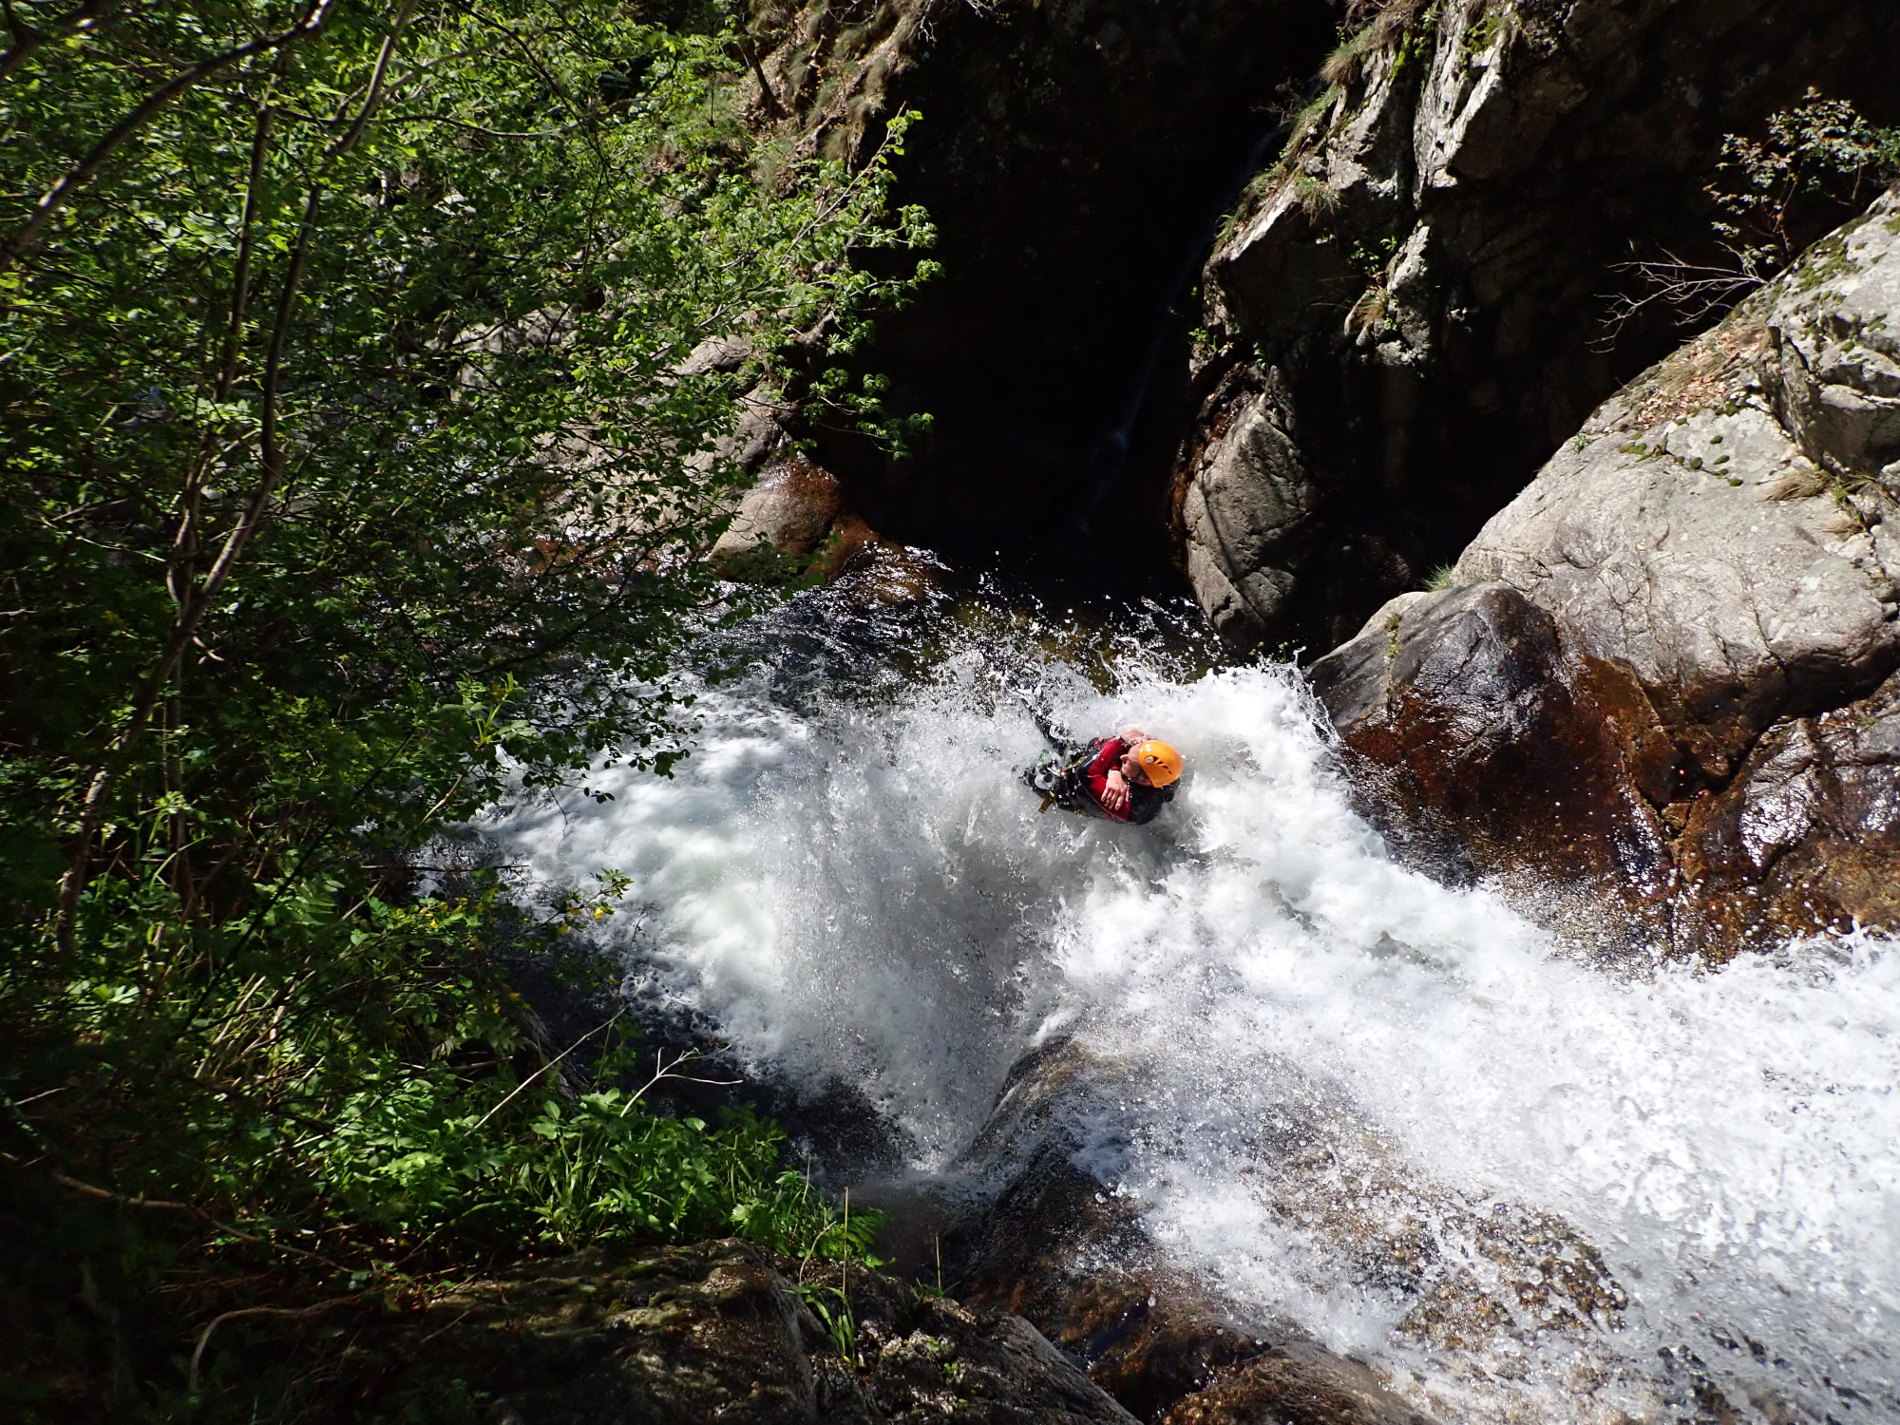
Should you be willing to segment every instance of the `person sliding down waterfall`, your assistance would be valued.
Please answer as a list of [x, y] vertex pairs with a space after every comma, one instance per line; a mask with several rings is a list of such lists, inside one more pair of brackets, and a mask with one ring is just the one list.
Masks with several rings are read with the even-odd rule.
[[1073, 813], [1138, 824], [1150, 822], [1173, 796], [1184, 765], [1180, 752], [1168, 744], [1134, 728], [1081, 745], [1032, 707], [1032, 716], [1050, 748], [1020, 775], [1026, 786], [1042, 794], [1041, 812], [1055, 804]]

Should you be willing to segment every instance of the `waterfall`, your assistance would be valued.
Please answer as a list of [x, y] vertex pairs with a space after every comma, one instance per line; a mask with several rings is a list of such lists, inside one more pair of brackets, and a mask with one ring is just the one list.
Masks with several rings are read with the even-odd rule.
[[[754, 1068], [812, 1086], [842, 1076], [904, 1132], [919, 1173], [942, 1172], [980, 1128], [1013, 1061], [1058, 1033], [1117, 1065], [1131, 1091], [1115, 1124], [1078, 1128], [1079, 1155], [1131, 1203], [1171, 1260], [1259, 1318], [1291, 1317], [1333, 1349], [1357, 1354], [1447, 1421], [1666, 1419], [1686, 1373], [1707, 1377], [1754, 1420], [1900, 1420], [1893, 1350], [1900, 1328], [1900, 953], [1874, 936], [1835, 936], [1710, 969], [1641, 959], [1604, 966], [1539, 927], [1493, 887], [1449, 888], [1396, 864], [1361, 817], [1298, 672], [1284, 664], [1198, 669], [1143, 638], [1082, 637], [1032, 616], [945, 606], [862, 619], [848, 590], [806, 595], [757, 634], [760, 653], [744, 678], [700, 690], [693, 755], [669, 779], [609, 768], [592, 783], [614, 799], [506, 808], [489, 830], [548, 881], [614, 866], [634, 879], [619, 934], [648, 986], [712, 1018]], [[1137, 724], [1183, 748], [1190, 770], [1173, 805], [1145, 829], [1044, 814], [1013, 776], [1040, 743], [1010, 684], [1027, 678], [1078, 733]], [[1613, 1281], [1596, 1305], [1571, 1308], [1556, 1287], [1567, 1272]], [[1432, 1304], [1457, 1285], [1486, 1310], [1447, 1317]], [[1051, 661], [1051, 648], [1106, 645], [1113, 656]], [[1540, 1244], [1512, 1256], [1496, 1233]]]

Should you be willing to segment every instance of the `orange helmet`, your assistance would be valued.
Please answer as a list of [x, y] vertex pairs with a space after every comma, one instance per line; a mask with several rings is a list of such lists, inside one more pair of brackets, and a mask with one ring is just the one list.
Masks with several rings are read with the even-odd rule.
[[1181, 776], [1184, 764], [1181, 754], [1171, 745], [1157, 740], [1150, 739], [1139, 743], [1133, 748], [1133, 755], [1151, 785], [1158, 787], [1170, 785]]

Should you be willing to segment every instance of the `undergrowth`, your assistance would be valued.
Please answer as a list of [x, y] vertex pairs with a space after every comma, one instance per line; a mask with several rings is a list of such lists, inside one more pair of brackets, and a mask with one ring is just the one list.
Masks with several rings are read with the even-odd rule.
[[[584, 1242], [738, 1236], [814, 1261], [862, 1256], [873, 1219], [843, 1223], [786, 1163], [779, 1130], [746, 1113], [712, 1124], [655, 1107], [620, 1021], [559, 1044], [509, 986], [519, 968], [589, 974], [574, 931], [611, 911], [624, 882], [531, 908], [493, 872], [422, 864], [427, 849], [510, 787], [577, 789], [604, 759], [668, 771], [687, 715], [670, 674], [695, 631], [741, 607], [705, 564], [743, 472], [720, 451], [746, 393], [786, 351], [823, 365], [905, 284], [858, 259], [922, 240], [924, 215], [886, 204], [902, 124], [857, 168], [788, 159], [735, 113], [746, 17], [725, 0], [633, 7], [605, 0], [208, 0], [190, 5], [27, 6], [0, 82], [0, 126], [16, 171], [0, 196], [0, 994], [0, 1420], [215, 1419], [233, 1355], [346, 1302], [402, 1309], [451, 1279]], [[693, 371], [690, 354], [711, 338], [744, 338], [744, 369]], [[835, 381], [816, 397], [869, 416], [870, 394]]]
[[524, 955], [571, 977], [597, 974], [590, 957], [566, 951], [567, 931], [607, 910], [614, 884], [532, 920], [490, 879], [456, 895], [343, 903], [316, 887], [282, 898], [266, 914], [212, 936], [181, 936], [173, 959], [153, 918], [122, 902], [110, 922], [146, 939], [144, 974], [127, 962], [125, 938], [83, 939], [65, 974], [32, 993], [17, 961], [0, 978], [1, 1029], [12, 1048], [0, 1077], [5, 1175], [0, 1221], [11, 1246], [0, 1264], [1, 1313], [17, 1368], [0, 1380], [0, 1413], [9, 1418], [166, 1418], [202, 1402], [236, 1336], [220, 1338], [207, 1361], [181, 1366], [188, 1339], [228, 1314], [292, 1317], [344, 1300], [414, 1306], [439, 1286], [525, 1255], [608, 1241], [675, 1242], [734, 1235], [815, 1262], [865, 1259], [877, 1217], [842, 1218], [785, 1159], [782, 1131], [743, 1109], [714, 1124], [650, 1107], [646, 1095], [672, 1065], [643, 1069], [640, 1041], [616, 1018], [557, 1050], [507, 982]]

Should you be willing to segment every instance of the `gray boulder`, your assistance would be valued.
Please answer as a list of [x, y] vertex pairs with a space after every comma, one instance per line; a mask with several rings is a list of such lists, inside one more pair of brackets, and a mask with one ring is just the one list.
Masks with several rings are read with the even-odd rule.
[[1271, 392], [1262, 390], [1230, 408], [1200, 453], [1186, 492], [1182, 511], [1188, 579], [1207, 617], [1231, 642], [1258, 643], [1274, 628], [1294, 587], [1287, 567], [1297, 560], [1319, 493], [1284, 425], [1284, 411]]
[[1814, 249], [1790, 272], [1609, 400], [1463, 552], [1447, 589], [1393, 601], [1352, 641], [1316, 664], [1312, 675], [1395, 836], [1422, 856], [1489, 876], [1531, 871], [1594, 887], [1638, 911], [1638, 935], [1719, 959], [1745, 944], [1830, 924], [1894, 925], [1900, 870], [1900, 771], [1896, 771], [1900, 653], [1900, 332], [1900, 191]]
[[1889, 522], [1900, 480], [1900, 330], [1888, 330], [1888, 314], [1900, 314], [1900, 195], [1889, 195], [1769, 290], [1608, 401], [1515, 500], [1488, 523], [1456, 563], [1457, 580], [1507, 582], [1556, 618], [1571, 653], [1618, 662], [1632, 669], [1676, 723], [1712, 729], [1706, 773], [1719, 777], [1762, 729], [1779, 717], [1823, 711], [1871, 692], [1900, 662], [1900, 533]]

